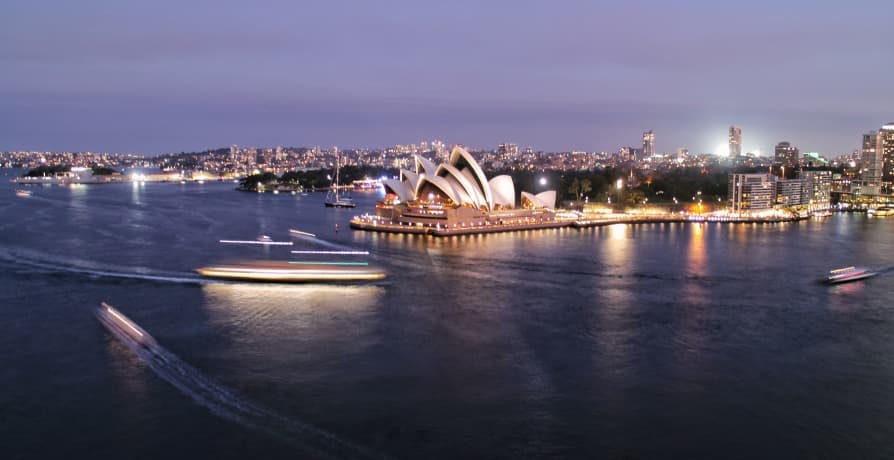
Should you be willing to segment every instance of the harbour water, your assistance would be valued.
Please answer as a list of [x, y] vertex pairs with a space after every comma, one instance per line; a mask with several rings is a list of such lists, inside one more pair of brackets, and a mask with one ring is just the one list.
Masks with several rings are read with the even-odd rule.
[[[17, 197], [5, 171], [0, 189], [0, 433], [5, 458], [318, 458], [534, 458], [817, 458], [894, 458], [894, 306], [894, 220], [853, 214], [782, 224], [645, 224], [440, 238], [349, 230], [350, 217], [371, 210], [377, 196], [355, 194], [357, 209], [324, 209], [322, 193], [303, 196], [242, 193], [232, 183], [138, 184], [32, 188], [31, 197]], [[233, 259], [302, 260], [290, 249], [369, 249], [368, 261], [387, 270], [388, 279], [375, 283], [286, 285], [210, 281], [195, 275], [194, 268]], [[154, 336], [159, 348], [149, 354], [108, 332], [92, 313], [102, 300], [110, 303]], [[817, 283], [830, 268], [861, 264], [883, 270], [877, 278], [833, 287]], [[220, 245], [219, 239], [253, 239], [260, 235], [296, 243], [292, 247]], [[317, 239], [289, 236], [290, 227], [317, 234]]]

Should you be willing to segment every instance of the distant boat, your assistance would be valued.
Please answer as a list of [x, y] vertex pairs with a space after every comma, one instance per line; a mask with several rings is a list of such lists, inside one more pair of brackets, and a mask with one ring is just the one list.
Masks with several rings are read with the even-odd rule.
[[839, 269], [831, 270], [828, 277], [824, 280], [827, 284], [837, 284], [855, 281], [872, 277], [879, 273], [872, 271], [868, 268], [851, 266]]
[[339, 194], [339, 171], [340, 167], [339, 162], [338, 150], [336, 148], [336, 157], [335, 180], [326, 197], [324, 203], [326, 207], [347, 208], [354, 208], [356, 205], [351, 197], [347, 196], [343, 196]]
[[868, 215], [872, 215], [881, 217], [894, 215], [894, 207], [884, 206], [876, 208], [871, 208], [867, 210]]
[[17, 196], [22, 197], [28, 197], [32, 196], [33, 193], [29, 190], [20, 189], [16, 189], [15, 192]]
[[354, 180], [352, 184], [354, 190], [367, 191], [374, 191], [381, 187], [381, 181], [374, 179], [362, 179], [360, 180]]

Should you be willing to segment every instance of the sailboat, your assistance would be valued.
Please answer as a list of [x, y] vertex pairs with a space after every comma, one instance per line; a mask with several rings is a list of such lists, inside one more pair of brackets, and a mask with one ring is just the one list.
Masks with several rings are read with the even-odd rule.
[[331, 207], [352, 208], [356, 206], [352, 198], [348, 196], [340, 196], [339, 191], [339, 167], [340, 169], [338, 150], [335, 150], [336, 156], [335, 181], [329, 192], [328, 192], [324, 203], [326, 207]]

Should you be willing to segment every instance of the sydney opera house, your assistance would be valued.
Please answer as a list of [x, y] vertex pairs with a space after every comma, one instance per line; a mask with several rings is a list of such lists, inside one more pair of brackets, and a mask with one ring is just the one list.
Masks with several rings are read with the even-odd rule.
[[355, 217], [350, 224], [355, 228], [413, 233], [449, 234], [515, 230], [526, 228], [540, 228], [556, 226], [555, 213], [556, 194], [554, 190], [534, 194], [522, 191], [520, 195], [520, 206], [516, 206], [516, 192], [512, 178], [507, 175], [501, 175], [488, 179], [472, 156], [462, 147], [454, 147], [448, 162], [437, 165], [421, 156], [415, 156], [415, 172], [404, 169], [400, 170], [400, 178], [383, 181], [387, 196], [377, 204], [375, 214]]

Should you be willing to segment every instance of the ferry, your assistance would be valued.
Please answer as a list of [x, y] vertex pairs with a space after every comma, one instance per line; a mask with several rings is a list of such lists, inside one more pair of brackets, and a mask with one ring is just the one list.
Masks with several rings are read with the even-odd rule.
[[871, 208], [867, 210], [867, 214], [871, 216], [877, 216], [881, 217], [894, 215], [894, 207], [882, 206], [876, 208]]
[[386, 275], [384, 271], [368, 266], [364, 263], [304, 262], [272, 261], [248, 261], [248, 262], [202, 267], [195, 270], [205, 277], [249, 281], [294, 283], [309, 282], [374, 281], [384, 279]]
[[378, 190], [381, 186], [381, 181], [374, 179], [359, 179], [352, 182], [353, 189], [357, 191], [374, 191]]
[[851, 266], [830, 271], [829, 276], [824, 280], [828, 284], [836, 284], [855, 281], [872, 277], [879, 273], [872, 271], [868, 268]]
[[97, 317], [108, 329], [114, 333], [119, 333], [124, 335], [135, 341], [139, 344], [147, 348], [156, 347], [157, 343], [153, 337], [131, 320], [107, 303], [102, 302], [96, 312]]
[[29, 190], [20, 189], [16, 189], [15, 192], [17, 197], [28, 197], [32, 196], [32, 192]]

